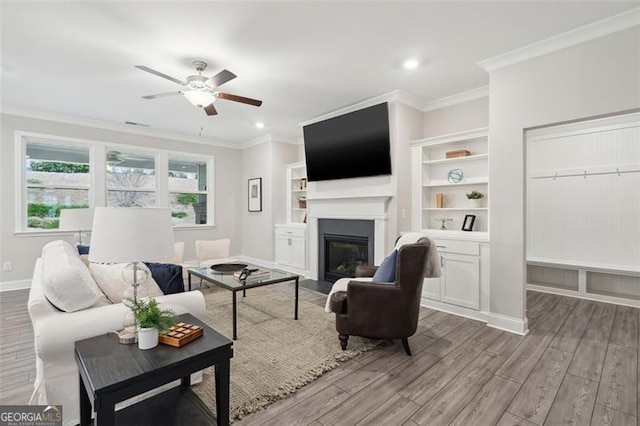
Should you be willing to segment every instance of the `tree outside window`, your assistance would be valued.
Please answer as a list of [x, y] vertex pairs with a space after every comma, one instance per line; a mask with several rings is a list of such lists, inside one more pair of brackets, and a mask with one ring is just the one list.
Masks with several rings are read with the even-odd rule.
[[155, 157], [142, 154], [125, 153], [117, 151], [109, 151], [107, 154], [106, 175], [107, 187], [107, 205], [115, 207], [154, 207], [156, 202], [155, 191], [156, 186], [155, 177]]
[[184, 225], [207, 224], [207, 165], [206, 161], [184, 158], [178, 158], [170, 157], [169, 162], [169, 202], [172, 212], [173, 222], [175, 226]]
[[89, 160], [89, 150], [85, 148], [56, 146], [35, 141], [28, 141], [26, 145], [25, 174], [26, 198], [27, 203], [26, 216], [26, 229], [57, 229], [59, 224], [60, 209], [65, 208], [85, 208], [89, 206], [90, 171]]

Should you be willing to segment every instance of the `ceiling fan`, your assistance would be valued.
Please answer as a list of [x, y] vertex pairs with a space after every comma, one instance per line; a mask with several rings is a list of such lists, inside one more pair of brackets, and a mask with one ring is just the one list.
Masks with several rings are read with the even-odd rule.
[[194, 60], [193, 65], [199, 74], [189, 76], [183, 81], [142, 65], [137, 65], [134, 67], [166, 79], [185, 87], [185, 90], [178, 90], [180, 91], [143, 96], [144, 99], [154, 99], [171, 96], [180, 95], [184, 95], [187, 100], [194, 105], [204, 109], [207, 115], [215, 115], [218, 113], [212, 103], [218, 98], [260, 107], [263, 101], [218, 91], [214, 90], [237, 76], [226, 69], [209, 78], [202, 75], [202, 71], [206, 69], [207, 63], [201, 60]]

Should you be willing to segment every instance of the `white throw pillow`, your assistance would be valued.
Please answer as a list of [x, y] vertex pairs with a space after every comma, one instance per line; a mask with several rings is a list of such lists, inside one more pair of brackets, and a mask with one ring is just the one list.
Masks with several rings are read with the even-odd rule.
[[66, 242], [61, 240], [57, 240], [46, 244], [42, 250], [43, 274], [43, 291], [48, 300], [59, 309], [69, 313], [94, 306], [101, 306], [109, 303], [105, 296], [100, 290], [86, 265], [82, 262], [76, 249]]
[[[126, 263], [109, 264], [95, 263], [90, 263], [89, 269], [95, 280], [100, 288], [112, 303], [121, 303], [125, 291], [131, 287], [131, 283], [126, 281], [123, 277], [123, 271], [128, 264]], [[149, 272], [148, 279], [140, 285], [146, 287], [148, 297], [157, 297], [165, 295]]]

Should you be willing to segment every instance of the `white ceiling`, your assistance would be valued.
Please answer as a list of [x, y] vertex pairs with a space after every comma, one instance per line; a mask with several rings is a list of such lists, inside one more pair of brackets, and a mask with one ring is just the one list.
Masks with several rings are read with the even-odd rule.
[[[637, 2], [389, 2], [248, 2], [147, 2], [3, 2], [1, 6], [1, 95], [2, 107], [36, 110], [115, 123], [130, 121], [149, 124], [151, 128], [197, 136], [202, 125], [202, 139], [241, 143], [269, 134], [292, 141], [300, 140], [302, 134], [299, 123], [385, 93], [400, 89], [425, 103], [489, 84], [487, 74], [476, 62], [637, 7]], [[219, 90], [263, 100], [261, 108], [220, 100], [215, 103], [219, 115], [208, 117], [182, 97], [145, 100], [140, 96], [177, 90], [178, 85], [134, 68], [139, 63], [181, 79], [194, 73], [190, 62], [197, 57], [208, 61], [207, 77], [226, 67], [239, 76]], [[414, 71], [403, 70], [402, 63], [408, 57], [418, 58], [422, 65]], [[265, 129], [254, 128], [255, 121], [264, 121]]]

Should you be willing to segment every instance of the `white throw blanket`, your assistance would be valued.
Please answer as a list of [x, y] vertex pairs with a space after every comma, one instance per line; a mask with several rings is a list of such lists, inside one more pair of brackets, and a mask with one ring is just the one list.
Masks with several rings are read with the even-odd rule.
[[[398, 240], [393, 250], [399, 250], [403, 245], [416, 243], [418, 240], [422, 239], [426, 240], [428, 246], [427, 259], [425, 264], [424, 275], [425, 278], [436, 278], [441, 276], [440, 256], [439, 256], [435, 242], [428, 237], [419, 233], [412, 232], [403, 234]], [[331, 296], [335, 293], [342, 291], [346, 293], [349, 281], [354, 281], [371, 282], [372, 278], [366, 277], [368, 278], [341, 278], [334, 283], [327, 298], [325, 306], [325, 311], [331, 314], [330, 303]]]
[[327, 298], [325, 306], [325, 311], [331, 314], [330, 305], [330, 301], [331, 297], [334, 293], [342, 291], [345, 292], [347, 291], [348, 284], [350, 281], [354, 281], [371, 282], [373, 278], [369, 277], [364, 277], [362, 278], [342, 278], [337, 280], [333, 285]]

